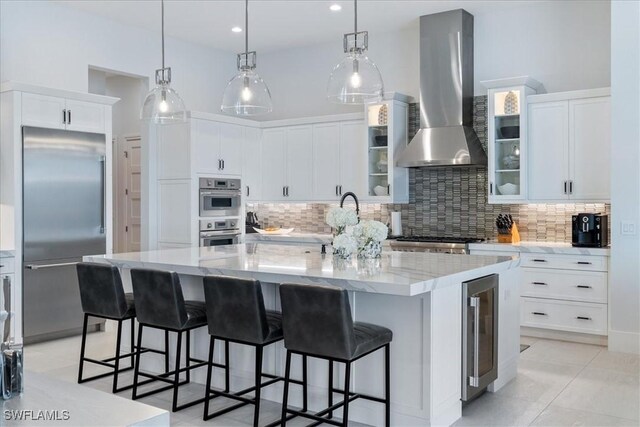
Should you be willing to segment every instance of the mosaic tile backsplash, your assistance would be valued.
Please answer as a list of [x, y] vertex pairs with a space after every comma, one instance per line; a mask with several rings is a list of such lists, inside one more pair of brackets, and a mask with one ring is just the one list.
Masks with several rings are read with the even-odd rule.
[[[504, 205], [487, 204], [487, 169], [473, 167], [458, 167], [454, 168], [411, 168], [409, 176], [409, 203], [393, 205], [377, 204], [362, 204], [360, 218], [373, 219], [388, 223], [391, 211], [401, 211], [404, 234], [450, 237], [470, 237], [492, 239], [497, 237], [494, 222], [498, 213], [510, 214], [514, 217], [523, 240], [538, 241], [571, 241], [570, 223], [572, 214], [583, 212], [599, 212], [610, 215], [610, 204], [538, 204]], [[297, 232], [330, 233], [331, 229], [324, 222], [326, 211], [334, 204], [248, 204], [247, 209], [257, 212], [262, 226], [295, 227]], [[474, 97], [474, 115], [473, 126], [486, 151], [487, 137], [487, 96]], [[419, 104], [411, 104], [409, 110], [409, 136], [414, 136], [419, 127]]]

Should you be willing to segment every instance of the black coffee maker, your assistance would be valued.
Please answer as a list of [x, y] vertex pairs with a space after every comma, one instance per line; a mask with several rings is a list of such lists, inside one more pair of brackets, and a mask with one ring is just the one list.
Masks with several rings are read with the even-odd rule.
[[580, 213], [572, 216], [572, 245], [576, 247], [604, 247], [608, 246], [608, 216], [597, 213]]

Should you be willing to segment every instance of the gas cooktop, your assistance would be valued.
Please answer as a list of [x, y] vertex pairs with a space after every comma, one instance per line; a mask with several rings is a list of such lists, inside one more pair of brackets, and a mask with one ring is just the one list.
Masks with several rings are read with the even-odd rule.
[[390, 246], [392, 250], [400, 251], [423, 252], [438, 252], [443, 253], [468, 254], [468, 243], [478, 243], [484, 241], [484, 239], [468, 237], [449, 237], [419, 236], [415, 236], [402, 236], [390, 241]]
[[401, 236], [394, 239], [398, 241], [414, 242], [418, 242], [451, 243], [459, 243], [463, 244], [474, 243], [478, 243], [484, 241], [484, 239], [475, 238], [467, 237], [445, 237], [423, 236]]

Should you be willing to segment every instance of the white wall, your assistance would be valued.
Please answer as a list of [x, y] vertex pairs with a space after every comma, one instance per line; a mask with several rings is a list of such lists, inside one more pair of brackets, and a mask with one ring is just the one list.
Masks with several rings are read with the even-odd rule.
[[[613, 1], [611, 6], [612, 32], [611, 44], [612, 108], [612, 219], [612, 237], [610, 291], [610, 323], [609, 346], [610, 350], [640, 353], [640, 241], [637, 228], [640, 224], [640, 2], [626, 1]], [[621, 225], [622, 221], [635, 223], [636, 231], [635, 235], [621, 235]]]
[[123, 76], [106, 77], [106, 95], [120, 98], [120, 101], [113, 106], [113, 131], [114, 137], [120, 137], [133, 134], [140, 135], [141, 130], [140, 111], [141, 106], [147, 94], [146, 86], [141, 79], [134, 78]]
[[[606, 1], [570, 1], [524, 3], [520, 6], [498, 2], [470, 4], [467, 10], [474, 15], [475, 32], [475, 94], [479, 95], [487, 93], [479, 81], [523, 75], [528, 75], [541, 81], [549, 92], [610, 86], [610, 3]], [[332, 68], [342, 57], [342, 38], [336, 34], [336, 42], [258, 55], [258, 69], [270, 88], [274, 102], [274, 112], [263, 119], [274, 119], [355, 111], [360, 109], [334, 105], [326, 102], [326, 84]], [[417, 98], [419, 94], [419, 20], [417, 16], [408, 28], [394, 33], [381, 34], [361, 23], [362, 29], [369, 31], [369, 56], [380, 68], [387, 90], [406, 93]]]
[[[149, 78], [150, 85], [154, 83], [154, 70], [161, 67], [160, 32], [160, 21], [157, 32], [151, 32], [124, 25], [108, 19], [49, 2], [23, 1], [1, 1], [0, 6], [0, 81], [13, 80], [39, 85], [88, 92], [88, 67], [93, 66]], [[236, 71], [235, 55], [168, 38], [166, 42], [167, 65], [172, 68], [174, 88], [181, 94], [189, 110], [218, 112], [226, 82]]]

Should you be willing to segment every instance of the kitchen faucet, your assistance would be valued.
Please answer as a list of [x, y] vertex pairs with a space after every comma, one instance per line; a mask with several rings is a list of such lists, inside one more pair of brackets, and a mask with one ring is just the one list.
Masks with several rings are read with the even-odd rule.
[[356, 214], [358, 217], [358, 221], [359, 219], [359, 202], [357, 197], [355, 193], [351, 192], [347, 192], [341, 197], [340, 202], [340, 206], [342, 209], [345, 199], [349, 196], [350, 196], [354, 199], [356, 206]]

